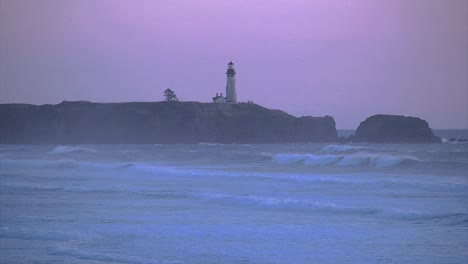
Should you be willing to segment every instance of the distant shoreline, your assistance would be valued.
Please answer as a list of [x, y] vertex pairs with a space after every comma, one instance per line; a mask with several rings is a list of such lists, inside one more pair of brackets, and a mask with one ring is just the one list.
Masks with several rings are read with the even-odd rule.
[[440, 139], [434, 135], [427, 122], [419, 118], [393, 115], [374, 115], [363, 121], [356, 130], [351, 129], [337, 130], [335, 122], [332, 116], [316, 117], [308, 116], [296, 117], [280, 110], [272, 110], [253, 103], [233, 103], [229, 104], [188, 102], [140, 102], [98, 103], [83, 101], [65, 101], [56, 105], [0, 104], [0, 144], [194, 144], [202, 142], [213, 143], [237, 143], [241, 144], [272, 143], [306, 143], [335, 142], [339, 143], [356, 142], [383, 143], [441, 143]]

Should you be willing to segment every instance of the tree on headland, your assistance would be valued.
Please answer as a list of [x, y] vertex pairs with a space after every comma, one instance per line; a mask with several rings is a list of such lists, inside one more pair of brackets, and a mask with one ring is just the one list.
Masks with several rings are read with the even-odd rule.
[[168, 88], [164, 92], [165, 101], [179, 101], [179, 100], [176, 95], [174, 91]]

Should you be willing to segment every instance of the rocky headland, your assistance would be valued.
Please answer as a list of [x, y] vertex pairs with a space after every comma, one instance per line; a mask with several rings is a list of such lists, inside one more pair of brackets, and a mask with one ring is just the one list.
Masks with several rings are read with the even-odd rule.
[[354, 135], [347, 138], [338, 138], [335, 122], [331, 116], [319, 117], [295, 117], [279, 110], [273, 110], [251, 103], [222, 104], [218, 103], [183, 102], [136, 102], [114, 103], [95, 103], [84, 101], [65, 101], [56, 105], [4, 104], [0, 104], [0, 144], [177, 144], [193, 144], [202, 142], [213, 143], [275, 143], [336, 142], [347, 143], [351, 142], [382, 143], [440, 143], [441, 139], [434, 134], [426, 121], [416, 117], [389, 115], [374, 115], [361, 122]]
[[70, 102], [66, 101], [56, 105], [0, 104], [0, 144], [160, 144], [212, 142], [221, 143], [278, 143], [311, 142], [336, 142], [338, 138], [334, 120], [331, 116], [319, 117], [313, 117], [307, 116], [298, 118], [278, 110], [271, 110], [252, 103], [223, 104], [190, 102], [139, 102], [117, 103], [95, 103], [83, 101]]

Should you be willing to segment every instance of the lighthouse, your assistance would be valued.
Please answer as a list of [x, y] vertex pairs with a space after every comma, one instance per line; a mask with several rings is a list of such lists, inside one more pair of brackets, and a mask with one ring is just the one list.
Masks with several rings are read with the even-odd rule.
[[236, 77], [235, 79], [236, 72], [234, 66], [234, 64], [231, 60], [228, 65], [227, 71], [226, 73], [227, 77], [226, 92], [226, 102], [229, 103], [235, 103], [237, 102], [236, 85]]
[[236, 72], [234, 66], [234, 64], [231, 60], [228, 64], [228, 67], [226, 73], [227, 77], [226, 88], [226, 96], [224, 97], [222, 92], [220, 95], [216, 92], [216, 96], [212, 98], [214, 104], [215, 103], [237, 103], [236, 82], [236, 77], [235, 79]]

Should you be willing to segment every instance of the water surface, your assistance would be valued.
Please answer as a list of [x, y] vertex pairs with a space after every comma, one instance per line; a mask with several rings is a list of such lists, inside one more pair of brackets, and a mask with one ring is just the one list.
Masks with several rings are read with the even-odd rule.
[[0, 263], [139, 263], [468, 263], [468, 144], [351, 144], [345, 145], [321, 144], [229, 145], [203, 144], [195, 145], [132, 145], [34, 146], [0, 145]]

